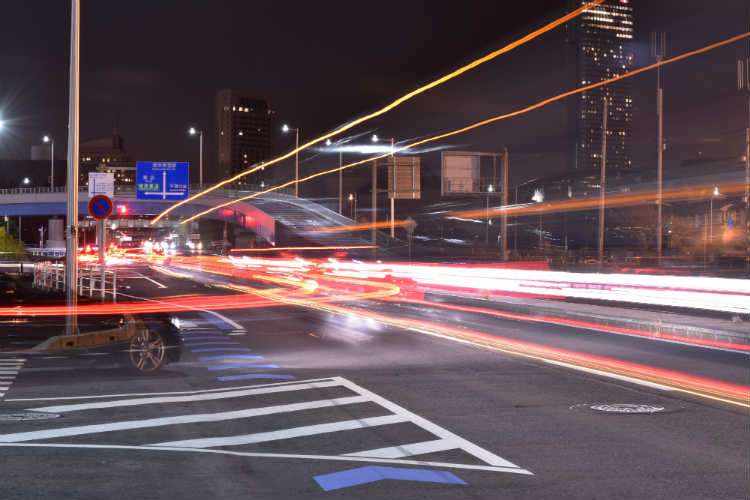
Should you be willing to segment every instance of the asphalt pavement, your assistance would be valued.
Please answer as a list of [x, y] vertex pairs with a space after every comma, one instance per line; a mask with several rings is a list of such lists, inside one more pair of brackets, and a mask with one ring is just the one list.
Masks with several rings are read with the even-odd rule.
[[[181, 359], [158, 372], [143, 374], [117, 362], [117, 355], [107, 348], [31, 356], [5, 353], [0, 356], [0, 383], [5, 389], [0, 405], [0, 453], [3, 457], [1, 498], [399, 498], [510, 498], [725, 499], [748, 497], [748, 412], [744, 407], [653, 384], [586, 371], [398, 327], [366, 317], [280, 304], [274, 307], [171, 313], [181, 330]], [[733, 384], [748, 385], [748, 354], [538, 323], [527, 323], [412, 304], [358, 302], [351, 306], [393, 317], [416, 318], [478, 330], [501, 337], [635, 363]], [[175, 296], [230, 293], [211, 284], [232, 279], [206, 275], [198, 282], [140, 269], [146, 279], [132, 278], [127, 294], [157, 300]]]

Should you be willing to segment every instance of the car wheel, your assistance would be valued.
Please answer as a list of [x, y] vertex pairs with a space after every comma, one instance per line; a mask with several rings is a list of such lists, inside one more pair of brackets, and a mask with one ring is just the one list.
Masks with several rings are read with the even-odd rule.
[[164, 337], [159, 333], [145, 328], [131, 339], [129, 351], [130, 355], [130, 360], [132, 367], [141, 372], [152, 372], [157, 370], [167, 363], [166, 354], [167, 344]]

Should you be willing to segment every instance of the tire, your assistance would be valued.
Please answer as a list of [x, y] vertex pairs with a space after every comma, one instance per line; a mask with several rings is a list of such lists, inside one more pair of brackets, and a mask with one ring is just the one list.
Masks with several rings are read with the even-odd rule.
[[157, 331], [145, 328], [134, 336], [131, 340], [129, 346], [129, 359], [131, 367], [137, 371], [143, 373], [150, 373], [158, 370], [168, 363], [167, 351], [168, 347], [168, 342], [164, 335]]

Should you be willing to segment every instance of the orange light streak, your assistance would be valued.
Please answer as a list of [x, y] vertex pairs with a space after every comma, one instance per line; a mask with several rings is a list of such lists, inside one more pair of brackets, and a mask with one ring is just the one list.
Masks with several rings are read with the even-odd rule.
[[334, 173], [373, 161], [387, 157], [407, 149], [463, 133], [492, 123], [530, 112], [552, 103], [589, 90], [610, 84], [619, 80], [632, 77], [660, 66], [673, 63], [735, 42], [748, 37], [750, 33], [744, 33], [722, 41], [664, 60], [600, 82], [588, 85], [553, 96], [521, 109], [494, 117], [451, 131], [420, 140], [397, 148], [389, 152], [345, 165], [316, 173], [298, 180], [292, 180], [277, 186], [209, 208], [183, 220], [181, 224], [189, 222], [218, 209], [231, 205], [236, 202], [243, 201], [276, 191], [295, 184], [306, 182], [315, 178]]
[[[510, 206], [499, 209], [481, 209], [452, 212], [445, 217], [476, 218], [498, 217], [498, 215], [505, 214], [512, 216], [570, 211], [586, 210], [598, 207], [601, 202], [600, 197], [596, 196], [549, 202], [537, 203], [520, 206]], [[669, 201], [703, 200], [712, 198], [715, 183], [702, 185], [673, 188], [669, 188], [663, 191], [662, 200]], [[638, 205], [656, 201], [657, 190], [649, 190], [632, 193], [608, 194], [606, 204], [608, 208]], [[745, 182], [737, 182], [721, 184], [722, 194], [728, 196], [737, 196], [745, 193]]]
[[466, 72], [494, 59], [530, 41], [578, 16], [582, 13], [604, 2], [604, 0], [593, 0], [588, 3], [509, 44], [461, 67], [400, 97], [389, 104], [371, 113], [356, 119], [340, 127], [329, 133], [309, 141], [294, 149], [282, 155], [218, 183], [205, 190], [175, 204], [161, 213], [150, 222], [153, 224], [178, 207], [218, 189], [222, 186], [235, 181], [245, 176], [289, 158], [301, 151], [326, 140], [334, 137], [354, 127], [371, 119], [382, 115], [411, 99]]

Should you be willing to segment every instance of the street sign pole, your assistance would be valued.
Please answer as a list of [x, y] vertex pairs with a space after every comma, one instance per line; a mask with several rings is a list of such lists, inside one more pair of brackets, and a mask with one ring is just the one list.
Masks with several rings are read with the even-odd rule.
[[105, 249], [106, 241], [105, 232], [104, 219], [97, 219], [97, 238], [98, 252], [99, 264], [103, 266], [105, 265]]
[[67, 307], [65, 335], [74, 335], [78, 333], [78, 327], [77, 316], [74, 310], [77, 304], [77, 292], [76, 287], [77, 281], [78, 247], [78, 202], [79, 130], [79, 44], [80, 0], [71, 0], [70, 76], [68, 150], [67, 173], [67, 217], [65, 283], [66, 303]]

